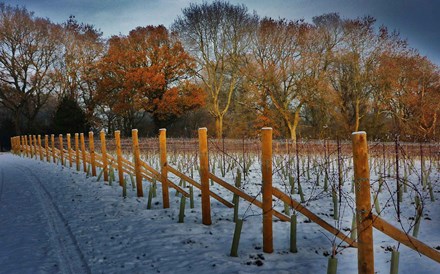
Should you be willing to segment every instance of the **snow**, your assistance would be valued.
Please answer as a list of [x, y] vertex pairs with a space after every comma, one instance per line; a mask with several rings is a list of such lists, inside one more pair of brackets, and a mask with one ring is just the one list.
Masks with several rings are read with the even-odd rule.
[[[128, 198], [122, 198], [122, 191], [117, 182], [110, 185], [71, 168], [5, 153], [0, 155], [0, 273], [326, 273], [328, 255], [332, 249], [333, 236], [303, 216], [298, 215], [298, 253], [289, 253], [289, 223], [274, 220], [274, 253], [268, 254], [262, 252], [262, 223], [261, 210], [240, 199], [240, 217], [245, 217], [239, 248], [239, 257], [229, 257], [234, 229], [233, 211], [211, 198], [212, 226], [201, 225], [200, 192], [195, 189], [195, 208], [191, 209], [187, 200], [184, 223], [178, 223], [180, 197], [175, 196], [174, 190], [170, 191], [171, 209], [162, 209], [160, 184], [151, 210], [147, 210], [147, 197], [138, 198], [129, 183]], [[436, 202], [425, 200], [424, 213], [418, 239], [435, 248], [440, 246], [440, 211], [438, 169], [432, 173]], [[345, 206], [341, 212], [343, 216], [339, 225], [330, 217], [332, 208], [331, 197], [305, 184], [306, 196], [315, 191], [315, 199], [308, 201], [307, 207], [331, 224], [344, 228], [351, 226], [351, 209]], [[400, 255], [399, 273], [440, 273], [440, 264], [402, 245], [399, 249]], [[385, 249], [398, 243], [375, 229], [374, 234], [375, 269], [376, 273], [389, 273], [391, 253]], [[338, 273], [357, 273], [357, 250], [353, 248], [338, 248]], [[258, 172], [258, 163], [254, 162], [253, 171], [243, 185], [246, 192], [257, 195], [261, 186], [261, 176]], [[414, 215], [414, 205], [405, 202], [402, 206], [402, 217]], [[397, 224], [392, 214], [393, 207], [386, 207], [381, 214], [390, 223]], [[214, 191], [231, 202], [233, 196], [220, 186], [213, 186]], [[379, 197], [383, 206], [389, 197], [381, 193]], [[233, 183], [233, 174], [228, 174], [224, 180]], [[282, 212], [283, 206], [275, 203], [275, 209]], [[144, 188], [148, 190], [149, 184], [144, 180]]]

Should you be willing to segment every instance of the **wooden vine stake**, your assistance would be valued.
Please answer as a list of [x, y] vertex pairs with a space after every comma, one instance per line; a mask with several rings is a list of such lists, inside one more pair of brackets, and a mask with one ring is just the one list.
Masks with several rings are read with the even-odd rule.
[[28, 157], [27, 144], [27, 140], [26, 136], [22, 136], [22, 144], [23, 148], [22, 150], [24, 151], [24, 155], [22, 155]]
[[120, 187], [124, 185], [124, 177], [122, 163], [122, 152], [121, 148], [120, 131], [118, 130], [116, 131], [115, 132], [115, 141], [116, 145], [117, 161], [118, 175]]
[[55, 145], [55, 138], [54, 134], [51, 134], [51, 143], [52, 155], [52, 159], [53, 163], [56, 163]]
[[43, 153], [42, 148], [41, 135], [38, 135], [38, 146], [40, 161], [43, 161]]
[[273, 253], [273, 238], [272, 217], [273, 213], [272, 204], [272, 128], [264, 127], [266, 128], [262, 128], [262, 192], [263, 228], [263, 251], [267, 253]]
[[72, 157], [71, 140], [71, 134], [67, 134], [66, 136], [67, 140], [67, 147], [68, 155], [69, 167], [72, 167], [73, 166], [72, 161]]
[[207, 132], [207, 128], [199, 128], [198, 132], [199, 138], [200, 175], [201, 183], [201, 190], [202, 212], [202, 223], [205, 225], [211, 225], [212, 221], [211, 220], [210, 199], [209, 188], [209, 162], [208, 155]]
[[34, 156], [33, 142], [32, 135], [29, 135], [29, 143], [30, 153], [30, 157], [33, 158]]
[[170, 207], [169, 198], [168, 175], [167, 160], [166, 137], [166, 129], [162, 128], [163, 129], [160, 129], [159, 139], [160, 143], [160, 153], [161, 175], [162, 189], [163, 199], [163, 208], [168, 208]]
[[133, 149], [135, 169], [136, 183], [137, 193], [137, 197], [143, 197], [142, 178], [141, 172], [140, 155], [139, 145], [138, 136], [138, 130], [133, 128], [132, 133]]
[[352, 133], [353, 156], [356, 203], [357, 228], [358, 240], [358, 273], [369, 274], [374, 274], [374, 253], [373, 246], [372, 223], [372, 212], [370, 192], [370, 178], [368, 156], [368, 152], [367, 137], [364, 131]]
[[46, 161], [49, 162], [50, 162], [49, 146], [49, 142], [48, 139], [49, 141], [48, 135], [45, 135], [45, 147]]
[[86, 172], [87, 166], [87, 161], [86, 156], [85, 145], [84, 134], [82, 133], [80, 133], [81, 152], [82, 156], [83, 167], [83, 171]]
[[59, 145], [60, 155], [61, 165], [64, 165], [64, 155], [63, 136], [61, 133], [59, 136]]
[[94, 176], [94, 178], [97, 174], [96, 173], [95, 151], [94, 150], [94, 134], [91, 130], [89, 133], [89, 147], [90, 159], [92, 171], [92, 176]]
[[25, 135], [24, 137], [25, 147], [26, 153], [26, 157], [31, 157], [31, 153], [30, 144], [28, 138], [29, 138], [28, 135]]
[[103, 169], [104, 181], [108, 181], [109, 174], [108, 169], [108, 165], [107, 154], [106, 145], [105, 132], [106, 131], [102, 130], [100, 132], [101, 149], [102, 157]]
[[75, 133], [75, 138], [74, 136], [75, 144], [75, 153], [76, 167], [77, 171], [80, 171], [80, 167], [79, 150], [79, 134], [77, 133]]
[[36, 135], [33, 135], [34, 145], [34, 150], [35, 158], [38, 158], [37, 153], [37, 139]]

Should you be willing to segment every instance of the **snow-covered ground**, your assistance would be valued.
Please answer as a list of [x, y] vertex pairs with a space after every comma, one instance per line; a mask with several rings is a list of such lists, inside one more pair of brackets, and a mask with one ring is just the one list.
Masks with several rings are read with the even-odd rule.
[[[6, 153], [0, 155], [0, 273], [326, 273], [328, 255], [331, 251], [334, 237], [302, 216], [298, 216], [298, 253], [289, 253], [289, 223], [274, 221], [274, 253], [268, 254], [262, 252], [262, 211], [240, 200], [240, 216], [245, 218], [239, 249], [239, 257], [229, 257], [234, 229], [233, 212], [212, 198], [212, 226], [201, 225], [200, 193], [196, 190], [195, 208], [191, 209], [186, 201], [185, 223], [178, 223], [180, 198], [174, 195], [174, 190], [170, 191], [171, 209], [162, 209], [160, 184], [152, 209], [147, 210], [147, 197], [137, 198], [130, 186], [127, 199], [121, 197], [121, 189], [117, 182], [109, 185], [74, 169]], [[438, 172], [435, 168], [432, 174], [436, 202], [425, 199], [424, 214], [418, 238], [433, 248], [440, 249], [440, 202]], [[440, 273], [440, 264], [400, 244], [400, 262], [399, 273]], [[375, 269], [377, 273], [389, 273], [391, 254], [388, 247], [397, 246], [397, 242], [374, 230], [375, 250]], [[308, 208], [332, 224], [336, 225], [331, 217], [332, 209], [331, 194], [316, 194], [317, 199], [308, 201]], [[340, 247], [338, 257], [338, 273], [357, 273], [357, 249]], [[260, 174], [252, 173], [242, 187], [248, 192], [257, 191], [261, 182]], [[351, 224], [351, 210], [346, 209], [338, 227], [349, 230]], [[409, 202], [402, 204], [402, 216], [410, 216], [415, 207]], [[215, 191], [228, 200], [232, 201], [232, 195], [220, 187], [214, 186]], [[384, 218], [394, 224], [391, 208], [383, 211]], [[306, 197], [314, 189], [305, 184]], [[148, 193], [148, 183], [144, 181], [144, 194]], [[233, 175], [227, 175], [226, 180], [232, 184]], [[278, 211], [282, 211], [282, 205], [274, 204]]]

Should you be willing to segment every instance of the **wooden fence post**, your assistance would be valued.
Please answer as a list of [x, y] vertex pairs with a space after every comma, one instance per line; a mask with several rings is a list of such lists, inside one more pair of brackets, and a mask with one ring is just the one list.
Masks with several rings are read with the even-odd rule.
[[168, 208], [170, 207], [169, 198], [169, 194], [168, 181], [167, 183], [168, 177], [167, 159], [166, 138], [166, 129], [162, 128], [164, 129], [160, 129], [159, 141], [160, 143], [160, 153], [161, 175], [162, 188], [163, 200], [163, 208]]
[[29, 141], [30, 157], [32, 158], [34, 157], [34, 153], [33, 144], [32, 135], [29, 135]]
[[123, 168], [122, 165], [122, 152], [121, 148], [120, 131], [118, 130], [116, 131], [115, 132], [115, 140], [116, 146], [117, 160], [118, 172], [119, 182], [120, 186], [123, 186], [124, 182]]
[[13, 138], [15, 139], [15, 144], [16, 154], [17, 154], [21, 156], [21, 149], [20, 138], [21, 137], [17, 136]]
[[15, 155], [16, 153], [17, 155], [17, 138], [16, 136], [11, 138], [12, 149]]
[[77, 133], [75, 133], [75, 152], [76, 168], [78, 172], [80, 169], [79, 151], [79, 134]]
[[63, 139], [63, 135], [61, 134], [59, 134], [59, 145], [60, 155], [61, 165], [62, 165], [66, 164], [64, 162], [64, 150]]
[[27, 147], [26, 136], [21, 136], [22, 144], [23, 157], [24, 156], [28, 157], [27, 156], [28, 154], [27, 151]]
[[372, 212], [370, 192], [370, 175], [368, 157], [368, 152], [367, 137], [364, 131], [352, 133], [353, 157], [355, 190], [356, 200], [357, 231], [358, 241], [358, 273], [366, 274], [364, 273], [373, 274], [374, 272], [374, 254], [372, 228]]
[[69, 166], [71, 169], [72, 165], [72, 158], [71, 141], [71, 135], [69, 132], [66, 136], [67, 140], [67, 148], [68, 156]]
[[36, 135], [32, 135], [31, 138], [33, 138], [33, 146], [34, 154], [35, 158], [39, 157], [37, 155], [37, 139]]
[[27, 136], [25, 135], [21, 138], [23, 138], [24, 149], [26, 157], [29, 157], [28, 147]]
[[52, 159], [53, 163], [56, 163], [55, 147], [55, 139], [54, 134], [51, 134], [51, 143], [52, 155]]
[[86, 157], [85, 144], [84, 133], [80, 133], [80, 138], [81, 150], [82, 158], [83, 168], [83, 172], [86, 172], [87, 168], [87, 161]]
[[273, 253], [273, 237], [272, 216], [273, 212], [272, 205], [272, 128], [264, 127], [266, 128], [262, 128], [262, 192], [262, 200], [263, 222], [263, 251], [267, 253]]
[[199, 136], [200, 169], [201, 189], [202, 213], [202, 223], [205, 225], [211, 225], [212, 221], [211, 220], [210, 199], [209, 188], [209, 161], [208, 156], [207, 133], [207, 128], [199, 128], [198, 132]]
[[43, 153], [42, 148], [41, 135], [38, 135], [38, 146], [40, 161], [43, 161]]
[[35, 158], [38, 158], [37, 151], [37, 136], [35, 135], [33, 135], [34, 145], [34, 152]]
[[107, 154], [106, 145], [105, 132], [106, 131], [102, 130], [100, 132], [101, 149], [102, 157], [103, 169], [104, 181], [108, 181], [108, 165]]
[[22, 156], [23, 150], [22, 146], [21, 137], [19, 136], [17, 136], [17, 140], [18, 150], [19, 156]]
[[139, 197], [143, 197], [142, 177], [141, 172], [140, 158], [140, 154], [138, 136], [138, 130], [136, 129], [132, 129], [133, 150], [134, 154], [135, 168], [136, 184], [137, 192], [137, 196]]
[[49, 162], [50, 162], [49, 146], [49, 140], [48, 135], [45, 135], [45, 145], [46, 161]]
[[94, 142], [94, 134], [91, 130], [89, 133], [89, 147], [90, 159], [92, 171], [92, 176], [96, 176], [96, 164], [95, 159]]

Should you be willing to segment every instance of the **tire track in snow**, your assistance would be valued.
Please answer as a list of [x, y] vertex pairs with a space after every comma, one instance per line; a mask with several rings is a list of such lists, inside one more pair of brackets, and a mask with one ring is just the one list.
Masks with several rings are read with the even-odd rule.
[[53, 243], [57, 251], [58, 257], [60, 261], [60, 268], [63, 273], [70, 273], [74, 274], [83, 273], [92, 273], [74, 235], [73, 234], [66, 220], [57, 206], [47, 189], [33, 170], [28, 167], [21, 165], [18, 166], [14, 166], [18, 169], [23, 171], [23, 174], [31, 177], [32, 187], [44, 210], [47, 219], [48, 225]]

